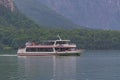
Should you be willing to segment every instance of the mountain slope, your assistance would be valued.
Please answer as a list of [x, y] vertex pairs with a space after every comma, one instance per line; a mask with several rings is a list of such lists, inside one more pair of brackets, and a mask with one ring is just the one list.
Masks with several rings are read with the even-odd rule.
[[81, 27], [77, 25], [72, 22], [64, 17], [58, 14], [49, 8], [45, 6], [36, 0], [15, 0], [15, 4], [16, 4], [20, 11], [22, 11], [22, 13], [27, 14], [25, 15], [29, 17], [41, 25], [49, 27], [60, 28], [68, 28], [66, 29], [71, 28], [76, 28]]
[[52, 9], [68, 18], [73, 21], [73, 22], [83, 26], [86, 26], [91, 28], [110, 29], [114, 29], [118, 30], [119, 29], [120, 31], [120, 21], [119, 23], [120, 15], [119, 17], [120, 13], [120, 0], [33, 0], [35, 1], [39, 1], [41, 4], [41, 2]]
[[8, 8], [12, 6], [7, 7], [3, 5], [8, 5], [8, 3], [4, 4], [0, 4], [0, 27], [8, 27], [12, 26], [10, 27], [21, 28], [27, 28], [34, 27], [34, 26], [38, 27], [38, 25], [31, 20], [26, 17], [17, 10], [17, 9], [18, 8], [14, 9], [14, 11], [10, 9], [12, 8]]
[[[2, 49], [9, 49], [13, 48], [14, 45], [15, 48], [19, 48], [18, 47], [19, 42], [17, 41], [22, 41], [20, 42], [27, 40], [25, 39], [29, 37], [24, 35], [26, 34], [25, 33], [27, 29], [28, 30], [32, 28], [43, 29], [31, 20], [26, 17], [17, 10], [17, 8], [11, 9], [11, 6], [6, 6], [4, 5], [9, 5], [9, 3], [4, 3], [4, 4], [2, 3], [1, 5], [1, 1], [2, 1], [4, 0], [0, 0], [0, 51]], [[13, 0], [9, 0], [7, 1], [11, 1]]]

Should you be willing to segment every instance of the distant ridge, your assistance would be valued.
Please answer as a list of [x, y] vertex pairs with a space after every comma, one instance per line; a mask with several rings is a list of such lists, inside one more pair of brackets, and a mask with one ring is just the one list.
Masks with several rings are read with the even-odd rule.
[[22, 13], [26, 14], [26, 16], [27, 16], [35, 21], [40, 25], [49, 27], [50, 28], [61, 28], [70, 29], [81, 28], [85, 28], [80, 26], [79, 26], [75, 24], [71, 21], [60, 15], [56, 13], [56, 12], [49, 8], [39, 2], [36, 1], [38, 0], [34, 1], [36, 0], [15, 0], [15, 3], [19, 9]]
[[45, 5], [54, 10], [60, 14], [68, 18], [75, 23], [77, 23], [79, 25], [85, 26], [91, 28], [103, 29], [114, 30], [120, 30], [120, 0], [34, 0], [37, 2], [41, 3], [41, 2]]

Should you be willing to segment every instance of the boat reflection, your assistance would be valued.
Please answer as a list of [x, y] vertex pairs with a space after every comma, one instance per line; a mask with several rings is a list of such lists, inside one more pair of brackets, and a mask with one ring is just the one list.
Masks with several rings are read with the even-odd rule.
[[53, 66], [54, 64], [53, 69], [53, 80], [77, 80], [75, 79], [76, 77], [76, 57], [53, 57]]
[[76, 77], [76, 59], [75, 55], [74, 57], [70, 56], [72, 57], [68, 56], [69, 57], [58, 56], [47, 56], [47, 57], [33, 56], [29, 57], [31, 56], [27, 57], [18, 57], [19, 65], [19, 73], [22, 73], [19, 75], [24, 76], [24, 79], [33, 80], [33, 79], [36, 80], [77, 80], [75, 79]]

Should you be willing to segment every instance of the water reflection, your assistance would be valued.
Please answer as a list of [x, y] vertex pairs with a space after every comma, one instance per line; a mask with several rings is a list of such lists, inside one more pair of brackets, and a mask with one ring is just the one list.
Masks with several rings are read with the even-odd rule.
[[58, 57], [54, 56], [40, 57], [41, 56], [37, 57], [38, 56], [34, 57], [36, 56], [32, 57], [20, 57], [18, 58], [19, 66], [19, 71], [18, 71], [22, 77], [21, 77], [22, 79], [35, 80], [77, 80], [75, 79], [76, 77], [76, 57]]
[[53, 68], [54, 72], [53, 70], [53, 80], [75, 80], [76, 76], [75, 78], [76, 72], [76, 57], [53, 57], [53, 66], [54, 64]]

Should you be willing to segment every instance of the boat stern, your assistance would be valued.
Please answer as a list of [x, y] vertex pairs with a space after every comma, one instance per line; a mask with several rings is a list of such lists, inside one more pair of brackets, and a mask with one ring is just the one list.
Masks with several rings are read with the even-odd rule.
[[17, 54], [24, 53], [25, 53], [25, 48], [19, 48], [17, 52]]

